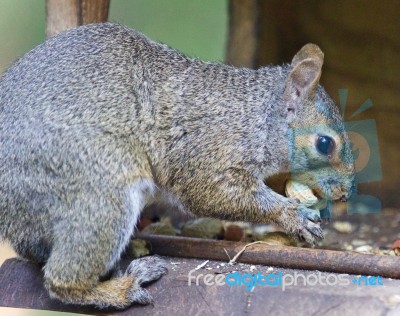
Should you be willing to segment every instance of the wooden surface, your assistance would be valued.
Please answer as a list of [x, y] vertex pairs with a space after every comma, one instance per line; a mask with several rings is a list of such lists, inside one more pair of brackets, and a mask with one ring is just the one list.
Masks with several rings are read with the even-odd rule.
[[46, 0], [46, 33], [47, 37], [53, 36], [60, 32], [86, 24], [103, 22], [107, 21], [109, 8], [109, 0]]
[[[361, 315], [387, 315], [391, 316], [400, 315], [400, 280], [383, 279], [383, 286], [357, 286], [352, 284], [345, 286], [330, 286], [326, 285], [306, 286], [291, 286], [283, 291], [279, 287], [257, 286], [251, 291], [246, 291], [243, 287], [226, 285], [220, 286], [205, 286], [201, 280], [199, 287], [194, 284], [188, 285], [188, 272], [204, 262], [204, 260], [173, 258], [166, 257], [169, 267], [169, 273], [159, 281], [147, 286], [155, 301], [154, 306], [134, 306], [124, 311], [99, 311], [92, 308], [83, 308], [78, 306], [66, 305], [49, 298], [42, 285], [42, 276], [40, 267], [24, 261], [13, 259], [6, 261], [0, 269], [0, 306], [73, 312], [92, 314], [123, 315], [262, 315]], [[260, 273], [265, 275], [271, 272], [275, 273], [292, 274], [302, 272], [307, 276], [317, 272], [272, 268], [261, 266], [253, 266], [242, 264], [231, 266], [225, 263], [210, 261], [206, 267], [193, 273], [194, 276], [207, 273], [228, 273], [234, 270], [244, 273]], [[326, 277], [328, 273], [321, 273]]]
[[369, 275], [379, 275], [383, 277], [388, 277], [396, 279], [400, 279], [400, 256], [387, 256], [367, 254], [362, 254], [352, 251], [344, 251], [309, 248], [285, 246], [269, 245], [267, 243], [259, 244], [251, 244], [244, 242], [233, 242], [229, 241], [159, 235], [140, 235], [139, 237], [147, 242], [153, 254], [160, 255], [166, 255], [189, 258], [204, 258], [216, 260], [225, 260], [228, 253], [231, 259], [244, 248], [246, 249], [234, 262], [239, 262], [251, 264], [268, 265], [280, 266], [286, 268], [317, 270], [329, 272]]
[[257, 46], [257, 21], [258, 19], [257, 0], [229, 0], [229, 26], [228, 31], [229, 31], [227, 47], [226, 63], [231, 64], [235, 64], [236, 66], [253, 68], [255, 65], [255, 57]]

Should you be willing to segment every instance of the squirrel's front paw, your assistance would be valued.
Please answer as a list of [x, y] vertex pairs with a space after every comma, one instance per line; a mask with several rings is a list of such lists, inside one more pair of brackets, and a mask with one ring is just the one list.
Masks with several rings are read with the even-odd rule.
[[323, 238], [323, 232], [319, 224], [321, 221], [319, 214], [315, 211], [304, 206], [293, 203], [288, 206], [285, 211], [281, 213], [278, 220], [278, 224], [279, 224], [284, 228], [287, 233], [295, 236], [308, 244], [313, 245], [319, 240]]
[[319, 224], [321, 221], [319, 214], [315, 210], [309, 209], [303, 206], [299, 206], [297, 209], [297, 213], [300, 220], [301, 226], [298, 234], [299, 238], [305, 241], [309, 244], [314, 244], [318, 240], [323, 239], [323, 232]]

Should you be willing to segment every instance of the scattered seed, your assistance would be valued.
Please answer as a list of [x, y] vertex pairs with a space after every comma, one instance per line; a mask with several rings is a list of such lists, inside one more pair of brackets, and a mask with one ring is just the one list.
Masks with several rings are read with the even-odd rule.
[[337, 231], [341, 233], [346, 234], [350, 233], [353, 229], [353, 228], [350, 222], [341, 221], [337, 221], [333, 223], [332, 227]]

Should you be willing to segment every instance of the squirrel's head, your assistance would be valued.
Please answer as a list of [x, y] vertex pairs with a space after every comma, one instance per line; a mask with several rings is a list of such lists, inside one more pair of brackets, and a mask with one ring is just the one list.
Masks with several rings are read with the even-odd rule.
[[351, 146], [339, 109], [323, 88], [319, 84], [324, 55], [317, 45], [307, 43], [293, 58], [288, 75], [283, 95], [283, 101], [286, 106], [287, 116], [290, 172], [293, 179], [310, 187], [320, 198], [336, 200], [347, 200], [354, 191], [354, 164]]

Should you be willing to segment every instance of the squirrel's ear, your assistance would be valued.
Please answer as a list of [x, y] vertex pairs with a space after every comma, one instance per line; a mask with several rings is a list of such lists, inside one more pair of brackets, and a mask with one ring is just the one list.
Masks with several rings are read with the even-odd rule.
[[294, 119], [301, 103], [307, 98], [314, 94], [320, 78], [324, 55], [318, 46], [314, 44], [306, 44], [294, 57], [291, 64], [292, 68], [287, 80], [283, 97], [287, 108], [287, 121], [290, 122]]

